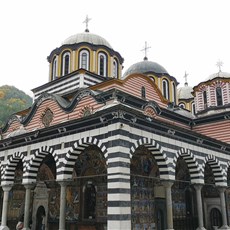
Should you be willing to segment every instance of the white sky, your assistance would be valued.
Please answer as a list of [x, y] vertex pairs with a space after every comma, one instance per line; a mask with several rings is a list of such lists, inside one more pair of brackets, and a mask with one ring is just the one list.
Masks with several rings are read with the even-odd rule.
[[219, 71], [216, 62], [220, 59], [223, 63], [222, 72], [230, 72], [230, 0], [224, 0], [131, 0], [119, 0], [113, 1], [103, 0], [15, 0], [0, 1], [0, 85], [13, 85], [31, 95], [30, 90], [47, 82], [48, 78], [48, 64], [47, 57], [53, 49], [60, 46], [65, 39], [74, 34], [84, 32], [85, 26], [83, 22], [87, 14], [92, 19], [89, 23], [89, 31], [105, 38], [112, 46], [114, 50], [119, 52], [125, 60], [123, 73], [130, 65], [143, 60], [144, 53], [139, 50], [144, 48], [145, 40], [151, 48], [148, 52], [148, 60], [156, 62], [163, 66], [166, 70], [180, 82], [181, 87], [184, 83], [184, 72], [188, 73], [188, 82], [191, 87], [204, 80], [211, 74]]

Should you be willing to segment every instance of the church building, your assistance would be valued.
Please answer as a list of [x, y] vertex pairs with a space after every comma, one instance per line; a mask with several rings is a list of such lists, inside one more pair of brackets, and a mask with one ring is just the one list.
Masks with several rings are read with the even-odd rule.
[[19, 221], [23, 222], [24, 230], [107, 230], [196, 230], [230, 229], [230, 190], [228, 186], [230, 182], [230, 73], [221, 71], [222, 63], [218, 62], [219, 69], [217, 73], [213, 73], [194, 87], [189, 86], [186, 72], [184, 86], [180, 87], [176, 77], [172, 76], [162, 65], [148, 59], [146, 54], [142, 61], [133, 64], [123, 73], [124, 59], [119, 52], [114, 50], [108, 41], [102, 37], [89, 31], [87, 17], [85, 31], [71, 36], [63, 41], [61, 46], [51, 51], [47, 58], [49, 65], [49, 82], [32, 89], [34, 100], [32, 107], [12, 115], [0, 130], [0, 160], [1, 198], [0, 207], [1, 223], [0, 230], [14, 229]]

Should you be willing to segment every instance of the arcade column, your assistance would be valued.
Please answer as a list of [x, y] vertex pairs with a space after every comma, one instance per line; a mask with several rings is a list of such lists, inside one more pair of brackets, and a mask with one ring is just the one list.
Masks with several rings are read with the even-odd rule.
[[205, 230], [203, 220], [203, 207], [202, 203], [201, 190], [203, 186], [204, 185], [197, 184], [195, 185], [194, 185], [196, 192], [197, 206], [198, 222], [198, 228], [195, 230]]
[[173, 182], [171, 181], [164, 181], [162, 182], [165, 188], [166, 201], [167, 217], [167, 230], [173, 230], [173, 216], [172, 205], [172, 201], [171, 188], [173, 184]]
[[2, 213], [1, 223], [0, 230], [9, 230], [9, 228], [7, 226], [7, 217], [8, 205], [9, 191], [11, 190], [12, 186], [13, 185], [3, 185], [2, 188], [4, 192], [3, 198]]

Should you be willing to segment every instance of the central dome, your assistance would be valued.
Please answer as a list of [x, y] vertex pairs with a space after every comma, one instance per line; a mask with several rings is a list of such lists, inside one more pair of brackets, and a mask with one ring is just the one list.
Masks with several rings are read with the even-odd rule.
[[72, 44], [86, 42], [95, 45], [102, 45], [108, 47], [112, 49], [112, 47], [107, 40], [98, 35], [87, 32], [83, 32], [85, 33], [80, 33], [73, 35], [63, 41], [62, 45], [68, 45]]
[[145, 73], [152, 72], [162, 74], [168, 74], [167, 70], [165, 68], [158, 64], [158, 63], [146, 60], [139, 62], [134, 64], [127, 69], [123, 76], [124, 79], [127, 75], [129, 75], [133, 73]]

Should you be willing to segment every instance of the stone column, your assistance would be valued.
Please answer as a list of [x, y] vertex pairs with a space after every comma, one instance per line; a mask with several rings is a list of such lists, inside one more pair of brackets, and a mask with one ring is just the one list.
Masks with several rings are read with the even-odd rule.
[[23, 230], [27, 230], [31, 229], [29, 227], [29, 220], [30, 210], [31, 204], [30, 206], [31, 201], [30, 203], [31, 199], [31, 189], [35, 186], [31, 184], [27, 184], [23, 186], [26, 188], [25, 200], [24, 213], [24, 225]]
[[8, 205], [9, 191], [11, 190], [12, 186], [10, 185], [3, 185], [2, 188], [4, 192], [3, 201], [2, 210], [2, 214], [1, 223], [0, 230], [9, 230], [9, 228], [7, 226], [7, 219]]
[[203, 220], [203, 209], [202, 200], [201, 193], [202, 185], [197, 185], [199, 184], [195, 185], [194, 185], [196, 192], [197, 206], [198, 222], [198, 228], [195, 230], [205, 230]]
[[230, 229], [230, 228], [227, 224], [227, 219], [226, 208], [225, 193], [226, 188], [224, 187], [219, 187], [218, 189], [220, 193], [220, 200], [221, 208], [222, 218], [223, 224], [221, 228], [218, 229]]
[[63, 230], [67, 229], [65, 227], [66, 211], [66, 190], [67, 182], [63, 181], [59, 183], [61, 187], [60, 196], [60, 208], [59, 225], [59, 230]]
[[165, 188], [166, 203], [167, 217], [167, 230], [173, 230], [173, 218], [172, 205], [172, 201], [171, 188], [173, 184], [173, 182], [171, 181], [163, 181], [163, 184]]

